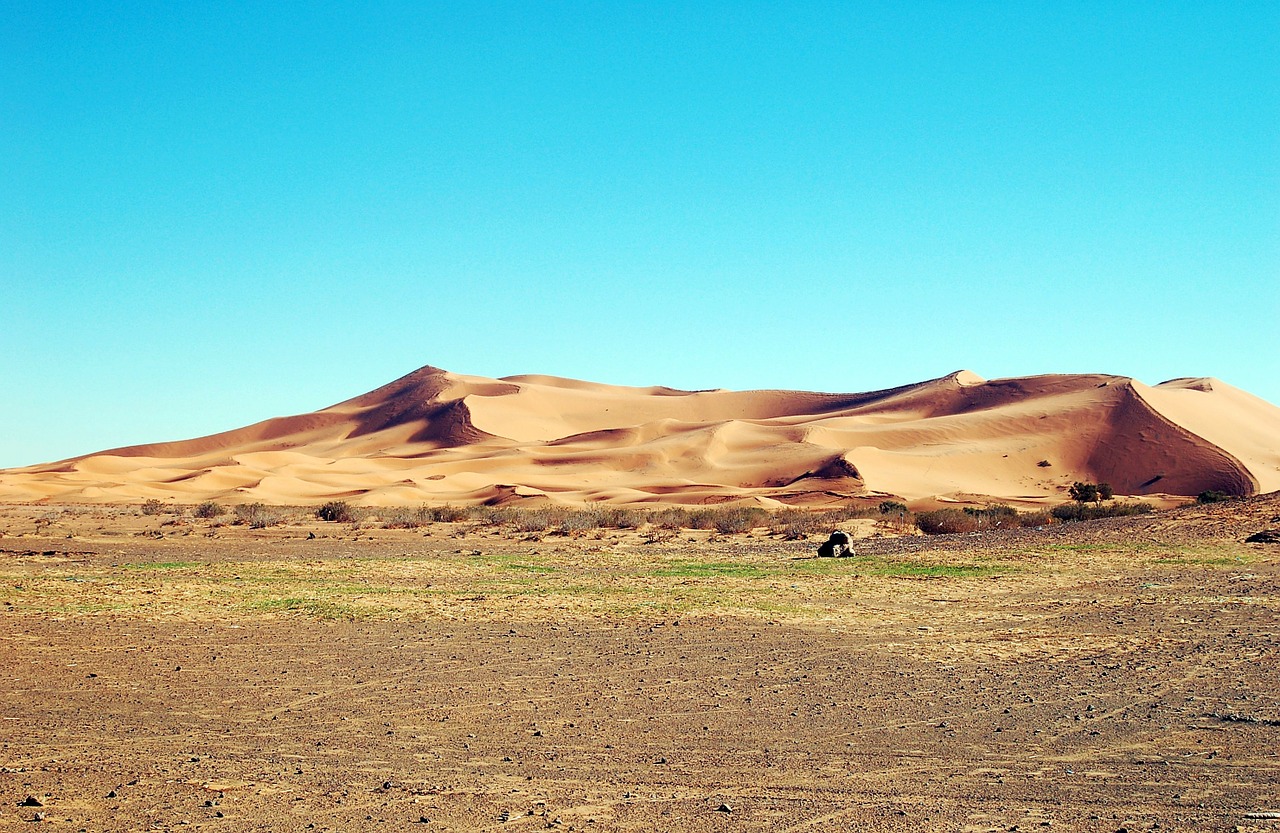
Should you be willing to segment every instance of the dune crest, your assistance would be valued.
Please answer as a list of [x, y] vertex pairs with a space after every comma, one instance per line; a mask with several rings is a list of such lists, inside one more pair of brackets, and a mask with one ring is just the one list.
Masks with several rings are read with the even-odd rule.
[[1109, 482], [1119, 495], [1193, 495], [1210, 488], [1241, 495], [1280, 489], [1280, 409], [1216, 379], [1178, 379], [1151, 386], [1121, 376], [1053, 375], [987, 380], [966, 369], [932, 380], [879, 391], [846, 394], [777, 390], [738, 391], [624, 387], [533, 374], [493, 379], [452, 373], [429, 365], [367, 393], [315, 412], [273, 419], [202, 438], [114, 449], [54, 463], [0, 471], [0, 499], [102, 502], [139, 500], [310, 503], [339, 498], [367, 504], [470, 503], [537, 499], [571, 504], [591, 501], [642, 504], [748, 501], [764, 505], [821, 505], [893, 497], [921, 504], [982, 499], [1028, 503], [1058, 503], [1074, 481]]

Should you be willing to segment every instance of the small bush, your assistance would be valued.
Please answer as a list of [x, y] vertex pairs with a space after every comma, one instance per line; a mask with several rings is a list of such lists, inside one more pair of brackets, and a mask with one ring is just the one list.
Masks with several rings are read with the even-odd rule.
[[157, 499], [148, 499], [141, 505], [141, 511], [143, 515], [151, 516], [166, 513], [166, 505]]
[[432, 512], [425, 507], [409, 508], [399, 507], [385, 511], [383, 515], [383, 527], [389, 529], [409, 529], [423, 527], [432, 522]]
[[697, 509], [690, 512], [687, 519], [689, 529], [700, 529], [705, 530], [714, 528], [716, 511], [711, 509]]
[[1007, 505], [1001, 504], [995, 504], [985, 507], [964, 507], [962, 511], [975, 519], [979, 528], [1006, 528], [1020, 526], [1018, 511]]
[[1050, 511], [1043, 510], [1034, 512], [1022, 513], [1018, 514], [1018, 525], [1022, 527], [1037, 527], [1051, 524], [1054, 520], [1053, 516]]
[[784, 509], [773, 514], [770, 518], [769, 526], [771, 533], [780, 535], [789, 540], [805, 539], [811, 535], [824, 531], [824, 522], [823, 517], [820, 513], [797, 509]]
[[754, 528], [765, 524], [767, 513], [757, 507], [731, 507], [716, 512], [713, 521], [713, 525], [717, 532], [728, 534], [747, 532]]
[[559, 532], [563, 535], [577, 535], [587, 531], [599, 528], [598, 515], [592, 510], [578, 510], [576, 511], [565, 512], [559, 523]]
[[1037, 463], [1038, 467], [1046, 468], [1051, 467], [1051, 463], [1047, 460], [1042, 460]]
[[238, 505], [235, 510], [237, 524], [247, 524], [252, 530], [276, 525], [282, 522], [283, 516], [276, 510], [259, 503]]
[[548, 509], [529, 509], [518, 512], [514, 519], [513, 524], [516, 531], [525, 533], [542, 532], [552, 527], [557, 519], [556, 513]]
[[690, 528], [690, 511], [682, 507], [671, 507], [657, 512], [650, 516], [650, 522], [662, 530], [680, 530]]
[[493, 526], [501, 526], [513, 523], [516, 518], [516, 510], [510, 507], [482, 505], [474, 508], [470, 513], [470, 517], [484, 525]]
[[1220, 490], [1206, 490], [1197, 495], [1196, 502], [1199, 504], [1208, 504], [1226, 501], [1232, 499], [1233, 495]]
[[905, 514], [908, 510], [906, 504], [897, 501], [889, 500], [879, 503], [878, 510], [881, 515], [888, 515], [901, 513]]
[[447, 503], [446, 505], [429, 509], [431, 519], [437, 522], [455, 523], [466, 520], [470, 517], [469, 511], [464, 507], [458, 507]]
[[211, 519], [222, 515], [225, 510], [218, 504], [212, 501], [205, 501], [196, 506], [193, 513], [196, 518], [205, 519]]
[[944, 508], [917, 514], [916, 519], [916, 525], [925, 533], [930, 535], [963, 533], [975, 531], [978, 527], [978, 520], [971, 514], [955, 508]]
[[1069, 488], [1069, 496], [1079, 503], [1096, 503], [1112, 499], [1114, 495], [1113, 489], [1110, 484], [1104, 482], [1096, 483], [1086, 483], [1077, 481]]
[[363, 517], [363, 512], [343, 501], [330, 501], [319, 507], [315, 513], [317, 518], [326, 522], [349, 523], [355, 523]]
[[1146, 514], [1154, 511], [1154, 506], [1143, 502], [1088, 506], [1083, 503], [1074, 503], [1064, 504], [1054, 507], [1051, 511], [1052, 516], [1059, 520], [1068, 522], [1077, 521], [1086, 521], [1112, 517], [1122, 517]]
[[605, 528], [628, 529], [637, 529], [645, 522], [646, 516], [643, 512], [632, 509], [625, 509], [614, 507], [610, 507], [600, 511], [599, 522], [600, 526]]

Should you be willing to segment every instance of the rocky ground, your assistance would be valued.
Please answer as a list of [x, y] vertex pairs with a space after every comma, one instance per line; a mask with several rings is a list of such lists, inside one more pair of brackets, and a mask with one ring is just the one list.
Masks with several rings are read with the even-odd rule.
[[364, 530], [310, 522], [254, 531], [128, 511], [3, 507], [0, 523], [0, 829], [119, 830], [896, 830], [1280, 830], [1279, 545], [1243, 542], [1251, 533], [1280, 526], [1280, 499], [1273, 497], [1044, 530], [860, 541], [854, 559], [814, 559], [815, 542], [705, 534], [511, 538], [445, 524], [425, 530]]

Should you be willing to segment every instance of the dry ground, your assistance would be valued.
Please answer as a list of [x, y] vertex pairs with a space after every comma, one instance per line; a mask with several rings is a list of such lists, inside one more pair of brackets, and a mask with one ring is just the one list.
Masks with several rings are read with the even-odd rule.
[[126, 508], [0, 506], [0, 830], [646, 830], [1245, 830], [1280, 831], [1280, 771], [1280, 686], [1277, 669], [1280, 545], [1242, 543], [1248, 533], [1280, 525], [1280, 499], [1272, 498], [1045, 530], [861, 542], [856, 559], [812, 559], [817, 541], [641, 532], [511, 539], [460, 524], [396, 531], [303, 521], [259, 531]]

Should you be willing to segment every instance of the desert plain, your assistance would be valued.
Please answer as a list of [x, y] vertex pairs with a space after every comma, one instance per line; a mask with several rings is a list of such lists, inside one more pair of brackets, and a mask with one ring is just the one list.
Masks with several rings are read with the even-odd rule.
[[529, 533], [469, 521], [390, 530], [369, 522], [328, 524], [303, 507], [260, 529], [192, 515], [191, 506], [8, 504], [0, 517], [0, 830], [153, 830], [1002, 831], [1280, 831], [1279, 545], [1244, 540], [1280, 523], [1280, 496], [1274, 494], [1087, 523], [927, 537], [902, 535], [888, 522], [857, 522], [854, 557], [819, 560], [813, 553], [822, 537], [639, 528]]

